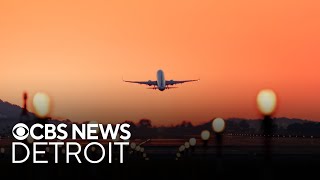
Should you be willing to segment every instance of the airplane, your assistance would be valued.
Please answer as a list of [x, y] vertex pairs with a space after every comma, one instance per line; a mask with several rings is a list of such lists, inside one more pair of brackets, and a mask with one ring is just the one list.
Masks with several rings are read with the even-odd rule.
[[153, 90], [159, 89], [157, 90], [164, 91], [165, 89], [178, 88], [176, 87], [169, 87], [169, 85], [171, 86], [176, 84], [180, 84], [184, 83], [189, 82], [199, 81], [201, 79], [191, 80], [183, 80], [179, 81], [171, 80], [165, 80], [164, 73], [161, 69], [157, 71], [157, 80], [155, 81], [150, 80], [148, 81], [132, 81], [122, 80], [125, 82], [131, 83], [144, 84], [149, 86], [153, 86], [154, 87], [148, 89], [155, 89]]

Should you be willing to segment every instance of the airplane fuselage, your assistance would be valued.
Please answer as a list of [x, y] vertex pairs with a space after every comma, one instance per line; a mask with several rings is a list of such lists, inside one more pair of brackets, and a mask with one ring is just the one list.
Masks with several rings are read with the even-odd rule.
[[164, 91], [166, 88], [166, 83], [164, 73], [162, 70], [158, 70], [157, 73], [157, 86], [160, 91]]

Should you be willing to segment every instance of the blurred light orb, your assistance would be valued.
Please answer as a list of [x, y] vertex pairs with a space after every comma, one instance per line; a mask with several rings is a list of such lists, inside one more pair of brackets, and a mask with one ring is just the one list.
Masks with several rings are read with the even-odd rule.
[[138, 151], [140, 151], [141, 147], [139, 146], [140, 145], [136, 146], [135, 150]]
[[46, 149], [46, 152], [50, 152], [50, 147], [46, 147], [45, 151]]
[[99, 123], [96, 121], [89, 121], [88, 124], [97, 124], [98, 126], [93, 128], [91, 128], [97, 132], [95, 133], [99, 133], [100, 132]]
[[132, 142], [130, 145], [131, 148], [134, 149], [136, 148], [136, 143]]
[[176, 155], [178, 158], [182, 156], [181, 155], [178, 151], [178, 153], [176, 153]]
[[261, 113], [266, 116], [271, 115], [274, 111], [276, 107], [277, 99], [277, 97], [274, 91], [269, 89], [265, 89], [260, 91], [257, 96], [257, 102], [258, 108]]
[[140, 149], [140, 152], [144, 153], [142, 152], [144, 152], [144, 148], [142, 146]]
[[182, 144], [179, 148], [180, 153], [181, 152], [185, 150], [185, 146], [183, 145]]
[[189, 142], [191, 146], [195, 146], [196, 144], [196, 139], [195, 138], [191, 138], [190, 137]]
[[210, 132], [207, 130], [203, 130], [201, 133], [201, 139], [205, 141], [209, 140], [210, 136]]
[[143, 157], [146, 158], [147, 156], [147, 154], [145, 153], [143, 153]]
[[33, 105], [35, 112], [36, 116], [39, 118], [45, 118], [49, 115], [51, 107], [51, 101], [49, 96], [45, 93], [43, 93], [39, 92], [38, 94], [37, 92], [33, 98]]
[[0, 153], [3, 154], [5, 153], [5, 148], [2, 147], [0, 150]]
[[97, 151], [96, 150], [96, 149], [93, 145], [91, 148], [92, 153], [93, 152]]
[[34, 140], [30, 134], [29, 134], [27, 138], [27, 142], [30, 144], [34, 142]]
[[186, 150], [187, 149], [190, 147], [190, 143], [189, 142], [185, 142], [184, 147], [185, 145]]
[[65, 154], [65, 149], [62, 149], [62, 154]]
[[225, 121], [221, 118], [217, 118], [213, 120], [212, 125], [213, 131], [217, 133], [222, 133], [224, 131], [225, 127]]

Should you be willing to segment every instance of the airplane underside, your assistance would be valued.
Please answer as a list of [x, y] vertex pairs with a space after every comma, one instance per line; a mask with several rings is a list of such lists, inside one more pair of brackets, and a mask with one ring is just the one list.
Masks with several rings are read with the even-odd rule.
[[146, 89], [149, 89], [157, 90], [164, 91], [166, 89], [170, 89], [177, 88], [179, 87], [171, 87], [167, 86], [164, 88], [159, 88], [156, 86], [152, 87]]

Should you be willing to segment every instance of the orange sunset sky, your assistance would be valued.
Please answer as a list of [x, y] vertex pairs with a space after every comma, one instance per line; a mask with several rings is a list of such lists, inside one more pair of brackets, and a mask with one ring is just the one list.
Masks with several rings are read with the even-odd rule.
[[[23, 91], [27, 91], [31, 97], [38, 91], [47, 92], [53, 99], [52, 117], [67, 118], [76, 121], [95, 120], [101, 122], [121, 122], [125, 120], [137, 121], [142, 118], [149, 118], [157, 125], [177, 124], [184, 120], [197, 124], [219, 116], [225, 118], [234, 117], [259, 118], [255, 101], [258, 90], [265, 88], [271, 88], [276, 91], [279, 101], [276, 116], [282, 116], [316, 120], [320, 120], [320, 70], [320, 1], [310, 0], [201, 0], [167, 0], [145, 1], [97, 0], [93, 1], [67, 0], [30, 1], [0, 0], [0, 99], [21, 105]], [[129, 80], [155, 80], [157, 69], [163, 69], [168, 80], [201, 79], [199, 82], [183, 84], [178, 88], [162, 92], [148, 89], [147, 86], [124, 83], [122, 77]]]

